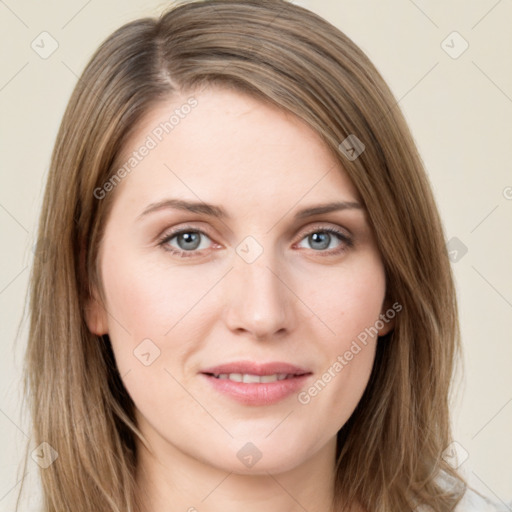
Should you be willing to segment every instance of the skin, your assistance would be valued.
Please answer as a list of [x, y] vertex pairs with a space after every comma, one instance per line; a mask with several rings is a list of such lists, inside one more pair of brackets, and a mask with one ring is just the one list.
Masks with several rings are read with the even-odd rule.
[[[296, 393], [273, 405], [246, 406], [214, 390], [199, 372], [206, 367], [238, 360], [291, 362], [312, 372], [303, 389], [312, 385], [349, 348], [354, 339], [385, 312], [385, 272], [364, 208], [352, 208], [296, 219], [294, 214], [307, 207], [338, 201], [362, 203], [351, 181], [317, 134], [297, 117], [243, 94], [213, 87], [193, 94], [199, 103], [118, 185], [99, 254], [100, 272], [105, 295], [102, 307], [99, 292], [89, 306], [87, 321], [92, 333], [109, 334], [120, 373], [136, 407], [136, 419], [148, 446], [139, 443], [140, 458], [137, 479], [147, 511], [156, 512], [175, 510], [223, 511], [237, 509], [248, 511], [329, 511], [333, 488], [336, 434], [353, 412], [367, 384], [374, 359], [377, 338], [369, 338], [367, 345], [306, 405], [299, 402]], [[190, 94], [172, 97], [149, 112], [123, 151], [127, 158], [174, 109], [185, 103]], [[230, 217], [225, 219], [164, 207], [140, 216], [147, 207], [169, 198], [210, 203], [224, 208]], [[203, 230], [198, 248], [191, 250], [181, 236], [159, 241], [175, 228]], [[250, 264], [235, 250], [250, 234], [264, 251]], [[160, 355], [147, 367], [133, 353], [145, 338], [159, 348]], [[249, 441], [263, 454], [260, 460], [250, 468], [241, 463], [236, 454]], [[352, 243], [327, 234], [327, 247], [307, 236], [327, 228], [339, 229]], [[170, 252], [165, 247], [184, 252], [189, 249], [187, 258]], [[390, 321], [378, 334], [383, 335], [393, 327]]]

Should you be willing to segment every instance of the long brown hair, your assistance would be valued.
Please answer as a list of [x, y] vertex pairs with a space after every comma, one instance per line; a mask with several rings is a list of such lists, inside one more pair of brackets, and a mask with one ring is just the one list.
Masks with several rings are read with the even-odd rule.
[[[415, 143], [392, 93], [370, 60], [345, 34], [319, 16], [283, 0], [216, 0], [187, 2], [172, 8], [158, 19], [140, 19], [127, 24], [111, 35], [97, 50], [78, 81], [65, 112], [53, 152], [39, 227], [39, 246], [44, 248], [44, 257], [36, 258], [30, 281], [30, 326], [26, 363], [26, 387], [34, 424], [33, 439], [36, 446], [45, 441], [58, 453], [58, 459], [41, 472], [45, 512], [135, 512], [137, 452], [134, 406], [116, 369], [108, 337], [93, 336], [85, 324], [85, 309], [93, 284], [101, 289], [97, 267], [98, 247], [115, 192], [99, 199], [94, 191], [112, 178], [121, 164], [119, 154], [141, 119], [154, 105], [178, 92], [192, 93], [205, 84], [234, 88], [297, 115], [319, 134], [356, 185], [367, 211], [385, 264], [388, 297], [403, 306], [392, 332], [379, 343], [372, 375], [359, 405], [338, 434], [334, 510], [359, 502], [370, 512], [403, 512], [425, 504], [440, 512], [452, 510], [465, 484], [441, 456], [451, 439], [449, 415], [449, 390], [459, 345], [459, 336], [454, 286], [440, 219]], [[348, 158], [342, 142], [354, 135], [366, 146], [359, 158]], [[439, 482], [441, 473], [464, 485], [448, 489]]]

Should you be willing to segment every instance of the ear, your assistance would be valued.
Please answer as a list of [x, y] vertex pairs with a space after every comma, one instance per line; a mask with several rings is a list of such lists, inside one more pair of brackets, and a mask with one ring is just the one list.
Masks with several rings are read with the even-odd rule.
[[85, 304], [85, 320], [88, 327], [91, 332], [99, 336], [104, 334], [108, 334], [108, 317], [107, 312], [95, 288], [92, 294]]
[[108, 333], [108, 316], [99, 292], [97, 282], [91, 279], [87, 271], [86, 255], [87, 251], [85, 240], [80, 241], [79, 262], [80, 272], [88, 298], [86, 300], [84, 306], [84, 313], [85, 321], [91, 333], [101, 336]]
[[394, 328], [396, 323], [396, 316], [400, 310], [401, 312], [402, 306], [397, 302], [391, 304], [391, 300], [386, 300], [383, 305], [377, 324], [379, 328], [378, 331], [378, 337], [384, 336], [391, 332]]

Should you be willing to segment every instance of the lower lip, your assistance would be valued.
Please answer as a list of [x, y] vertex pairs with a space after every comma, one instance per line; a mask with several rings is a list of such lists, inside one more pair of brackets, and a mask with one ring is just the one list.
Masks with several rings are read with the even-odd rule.
[[216, 390], [245, 405], [260, 406], [274, 404], [299, 391], [304, 385], [306, 380], [311, 374], [302, 375], [267, 383], [248, 383], [238, 382], [227, 379], [219, 379], [210, 375], [204, 374], [200, 374], [205, 377]]

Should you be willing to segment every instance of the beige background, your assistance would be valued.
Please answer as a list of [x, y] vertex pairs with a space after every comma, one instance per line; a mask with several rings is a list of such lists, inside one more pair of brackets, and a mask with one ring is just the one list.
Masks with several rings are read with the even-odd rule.
[[[512, 502], [512, 344], [510, 324], [512, 317], [512, 171], [512, 70], [510, 66], [512, 43], [512, 5], [509, 1], [483, 0], [477, 2], [402, 0], [382, 2], [375, 0], [312, 0], [297, 2], [325, 17], [350, 36], [370, 57], [390, 85], [409, 122], [432, 182], [449, 240], [457, 236], [453, 263], [459, 294], [466, 372], [453, 408], [455, 437], [460, 455], [467, 458], [461, 466], [473, 485], [496, 501]], [[90, 55], [104, 38], [123, 23], [142, 16], [157, 14], [170, 3], [141, 0], [108, 1], [90, 0], [55, 0], [38, 3], [21, 0], [0, 0], [0, 31], [3, 51], [0, 75], [1, 134], [0, 217], [1, 254], [0, 265], [0, 337], [3, 349], [0, 364], [0, 511], [11, 511], [21, 475], [19, 465], [29, 428], [20, 403], [21, 358], [26, 338], [26, 325], [15, 342], [16, 331], [23, 307], [42, 192], [54, 140], [68, 97]], [[31, 46], [32, 42], [39, 52], [51, 50], [51, 37], [59, 44], [55, 52], [43, 60]], [[37, 474], [35, 464], [30, 460], [26, 470], [31, 478]], [[470, 45], [464, 53], [453, 59], [466, 43]], [[24, 510], [35, 510], [33, 501]]]

